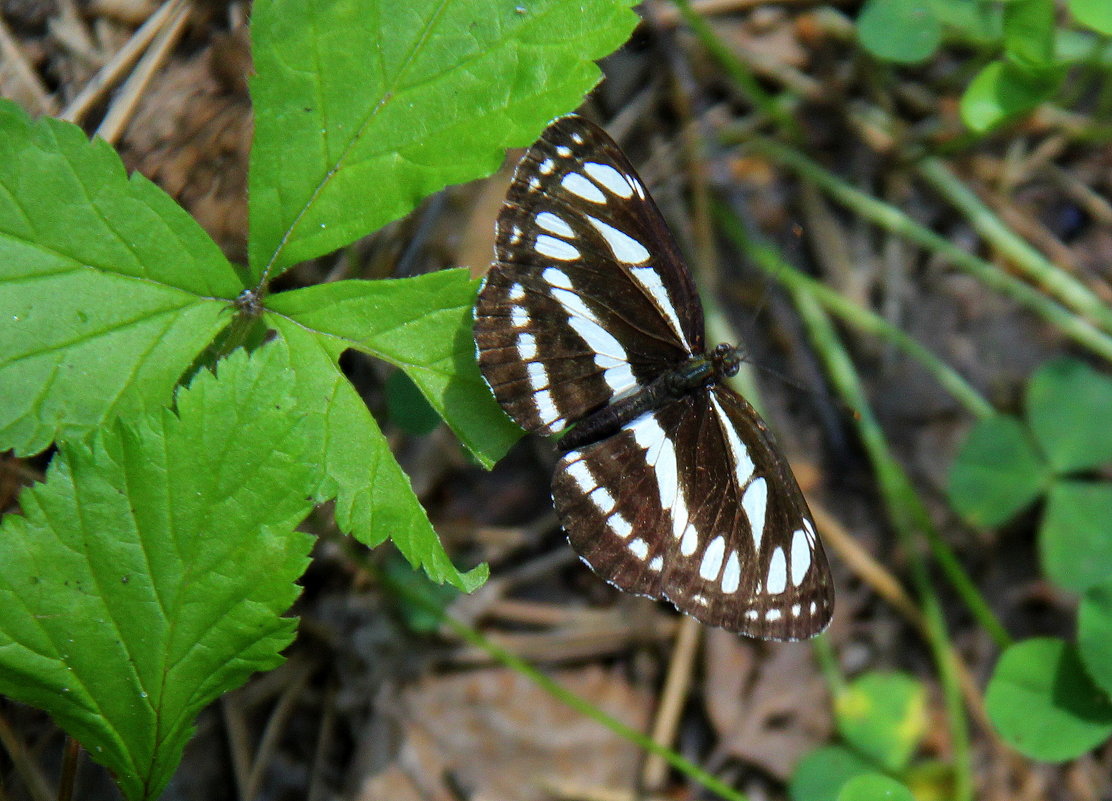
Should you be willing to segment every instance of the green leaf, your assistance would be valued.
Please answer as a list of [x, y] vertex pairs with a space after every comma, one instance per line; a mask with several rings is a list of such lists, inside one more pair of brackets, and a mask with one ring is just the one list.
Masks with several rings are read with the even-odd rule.
[[[390, 538], [414, 568], [424, 569], [429, 577], [440, 584], [446, 581], [467, 593], [484, 583], [489, 572], [484, 564], [460, 574], [446, 554], [406, 476], [390, 451], [389, 445], [362, 399], [338, 367], [339, 356], [351, 343], [318, 335], [295, 320], [268, 312], [267, 321], [285, 339], [297, 360], [291, 360], [296, 378], [293, 386], [302, 408], [320, 432], [312, 459], [322, 466], [324, 478], [315, 495], [319, 501], [336, 497], [335, 516], [338, 526], [372, 548]], [[372, 287], [383, 282], [362, 282]]]
[[1054, 0], [1011, 0], [1003, 5], [1004, 37], [1004, 47], [1008, 59], [1020, 66], [1041, 66], [1052, 64], [1055, 56], [1054, 47], [1056, 29]]
[[961, 447], [949, 474], [948, 492], [952, 505], [964, 519], [976, 526], [994, 526], [1002, 524], [1031, 503], [1042, 493], [1051, 480], [1049, 472], [1021, 423], [1012, 417], [996, 416], [978, 422]]
[[921, 684], [907, 674], [870, 672], [856, 679], [836, 698], [835, 711], [838, 730], [849, 743], [887, 770], [895, 772], [906, 767], [924, 732], [926, 723], [925, 692]]
[[838, 801], [915, 801], [915, 798], [907, 787], [894, 779], [879, 773], [872, 773], [852, 778], [844, 785], [837, 797]]
[[944, 27], [951, 28], [961, 32], [961, 37], [973, 44], [986, 48], [999, 43], [1002, 33], [1002, 15], [994, 5], [968, 0], [931, 0], [931, 5], [935, 15]]
[[1097, 372], [1082, 362], [1068, 358], [1062, 358], [1047, 363], [1040, 368], [1029, 384], [1026, 399], [1027, 415], [1035, 437], [1053, 468], [1060, 473], [1089, 469], [1112, 463], [1112, 378]]
[[479, 283], [470, 280], [465, 269], [442, 271], [412, 278], [372, 281], [343, 281], [319, 285], [272, 296], [267, 303], [269, 311], [290, 318], [306, 331], [321, 335], [390, 363], [404, 370], [467, 448], [489, 468], [523, 433], [500, 409], [478, 371], [471, 332], [472, 306]]
[[953, 764], [939, 759], [917, 761], [901, 772], [899, 777], [903, 785], [907, 787], [915, 798], [925, 801], [929, 799], [951, 799], [957, 797], [955, 775], [955, 768]]
[[48, 117], [33, 123], [16, 105], [0, 100], [0, 450], [12, 448], [22, 455], [40, 451], [56, 438], [80, 437], [115, 416], [165, 405], [178, 378], [230, 317], [225, 312], [244, 287], [220, 251], [194, 220], [159, 189], [136, 173], [129, 180], [117, 155], [102, 139], [90, 143], [78, 127]]
[[292, 379], [285, 346], [278, 342], [249, 359], [241, 351], [220, 364], [219, 379], [204, 371], [177, 398], [178, 416], [164, 409], [107, 427], [88, 443], [63, 443], [44, 481], [19, 496], [24, 515], [9, 514], [0, 525], [0, 687], [2, 694], [46, 710], [114, 775], [127, 799], [154, 799], [172, 775], [200, 710], [222, 693], [243, 683], [252, 672], [274, 668], [295, 630], [295, 620], [281, 617], [300, 592], [294, 582], [305, 569], [312, 538], [293, 529], [310, 510], [316, 467], [307, 458], [307, 429], [288, 389]]
[[1112, 5], [1105, 0], [1069, 0], [1068, 5], [1070, 11], [1078, 22], [1106, 36], [1112, 36]]
[[505, 148], [532, 143], [547, 120], [577, 106], [601, 75], [594, 62], [626, 41], [638, 19], [628, 8], [634, 0], [583, 0], [574, 4], [555, 0], [408, 0], [404, 4], [389, 0], [267, 0], [253, 5], [252, 29], [255, 76], [250, 85], [256, 113], [249, 183], [251, 233], [248, 259], [256, 277], [270, 264], [272, 277], [296, 262], [335, 250], [409, 212], [424, 197], [447, 185], [487, 175], [502, 163]]
[[888, 61], [900, 63], [916, 63], [925, 60], [935, 52], [941, 40], [942, 28], [929, 0], [867, 0], [858, 17], [857, 24], [858, 34], [863, 46], [876, 57]]
[[1081, 592], [1103, 581], [1112, 574], [1112, 497], [1112, 484], [1105, 482], [1062, 481], [1056, 484], [1049, 493], [1039, 541], [1043, 570], [1051, 580], [1065, 589]]
[[991, 721], [1005, 741], [1030, 758], [1051, 762], [1060, 762], [1072, 759], [1091, 749], [1112, 735], [1112, 703], [1092, 682], [1084, 670], [1075, 648], [1066, 642], [1052, 638], [1037, 638], [1014, 644], [1005, 651], [998, 663], [987, 688], [986, 707]]
[[384, 388], [388, 414], [391, 421], [403, 431], [414, 436], [422, 436], [430, 433], [437, 428], [441, 421], [441, 416], [432, 407], [406, 373], [400, 370], [394, 370], [386, 380]]
[[[422, 634], [433, 634], [439, 630], [448, 606], [459, 597], [459, 591], [450, 585], [432, 584], [423, 573], [413, 570], [403, 559], [392, 553], [382, 564], [386, 579], [385, 586], [395, 592], [394, 597], [402, 618], [411, 631]], [[411, 600], [413, 596], [421, 597], [428, 605], [424, 605]]]
[[857, 754], [841, 746], [828, 746], [814, 750], [801, 759], [792, 775], [789, 787], [789, 793], [793, 801], [836, 801], [839, 792], [844, 784], [853, 777], [872, 773], [876, 770], [875, 766]]
[[1019, 115], [1031, 110], [1057, 93], [1064, 72], [1057, 67], [1039, 71], [1025, 70], [1008, 61], [994, 61], [985, 66], [974, 78], [963, 94], [960, 103], [961, 116], [966, 125], [974, 132], [983, 133]]
[[1078, 644], [1080, 655], [1091, 677], [1107, 695], [1112, 696], [1112, 577], [1099, 584], [1090, 587], [1082, 598], [1078, 615]]

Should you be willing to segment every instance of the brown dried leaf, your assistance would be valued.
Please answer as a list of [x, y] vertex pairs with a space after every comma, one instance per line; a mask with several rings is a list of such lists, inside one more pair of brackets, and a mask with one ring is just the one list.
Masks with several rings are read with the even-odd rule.
[[[782, 779], [787, 779], [798, 760], [806, 753], [827, 740], [832, 729], [830, 702], [825, 685], [814, 664], [809, 646], [799, 643], [768, 643], [758, 646], [722, 630], [708, 632], [705, 651], [705, 694], [708, 716], [721, 738], [723, 750]], [[764, 648], [764, 658], [757, 659], [757, 648]]]
[[[393, 712], [402, 731], [403, 743], [392, 763], [383, 772], [363, 778], [356, 797], [365, 801], [423, 801], [459, 798], [459, 793], [470, 799], [512, 799], [516, 801], [539, 801], [549, 796], [545, 788], [574, 779], [577, 786], [632, 787], [641, 755], [636, 747], [548, 695], [526, 678], [506, 668], [427, 678], [403, 692]], [[594, 666], [555, 672], [553, 677], [571, 691], [586, 698], [611, 715], [640, 730], [646, 726], [652, 704], [649, 694], [631, 687], [618, 672]]]
[[128, 128], [121, 149], [126, 164], [160, 185], [190, 212], [232, 259], [243, 261], [246, 250], [246, 175], [252, 123], [244, 79], [250, 65], [245, 34], [214, 38], [210, 49], [190, 58], [171, 62], [146, 92]]

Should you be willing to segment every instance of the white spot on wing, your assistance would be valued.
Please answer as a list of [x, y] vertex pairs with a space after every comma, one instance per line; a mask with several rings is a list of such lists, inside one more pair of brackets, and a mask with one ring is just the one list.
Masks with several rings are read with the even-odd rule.
[[566, 471], [572, 478], [581, 492], [587, 493], [595, 488], [597, 484], [587, 464], [582, 460], [576, 460], [567, 466]]
[[648, 555], [648, 545], [644, 539], [636, 538], [629, 543], [628, 548], [637, 558], [643, 561]]
[[552, 291], [553, 296], [569, 315], [569, 323], [594, 351], [625, 361], [626, 353], [617, 339], [603, 328], [581, 297], [573, 291], [554, 287]]
[[527, 327], [530, 323], [530, 317], [528, 312], [524, 307], [516, 306], [512, 308], [510, 316], [512, 326], [516, 328], [522, 328]]
[[646, 412], [628, 426], [637, 444], [646, 451], [646, 461], [655, 471], [662, 509], [670, 511], [675, 539], [680, 539], [688, 527], [688, 513], [684, 495], [678, 477], [678, 468], [675, 447], [658, 422], [654, 413]]
[[758, 477], [752, 481], [745, 491], [742, 500], [742, 506], [750, 523], [755, 552], [759, 553], [763, 536], [767, 507], [767, 483], [763, 477]]
[[545, 211], [536, 215], [535, 220], [538, 226], [545, 230], [565, 238], [575, 238], [575, 232], [565, 220], [552, 212]]
[[531, 386], [534, 392], [538, 392], [545, 389], [549, 386], [549, 380], [546, 369], [542, 363], [538, 362], [532, 362], [527, 365], [527, 375]]
[[534, 393], [533, 397], [536, 403], [538, 415], [543, 423], [547, 426], [555, 428], [557, 423], [562, 421], [560, 414], [556, 407], [549, 390], [546, 389], [539, 392]]
[[723, 536], [719, 535], [712, 540], [706, 549], [701, 563], [699, 573], [702, 578], [708, 581], [716, 580], [721, 569], [724, 555], [725, 540]]
[[693, 525], [689, 524], [684, 531], [680, 546], [681, 555], [690, 556], [695, 552], [698, 544], [698, 535]]
[[770, 559], [766, 584], [766, 588], [767, 592], [774, 595], [782, 593], [786, 589], [787, 583], [787, 568], [785, 556], [783, 549], [777, 546], [774, 550]]
[[728, 557], [722, 579], [722, 589], [725, 594], [732, 594], [739, 588], [741, 575], [739, 558], [736, 550], [732, 550]]
[[623, 174], [610, 165], [593, 162], [587, 162], [583, 166], [586, 173], [597, 182], [613, 193], [625, 199], [632, 197], [633, 189]]
[[510, 288], [508, 292], [508, 298], [512, 301], [520, 301], [525, 296], [526, 292], [525, 287], [520, 283], [514, 283]]
[[573, 285], [569, 276], [558, 268], [552, 267], [548, 267], [542, 273], [542, 277], [546, 282], [555, 287], [571, 290]]
[[650, 560], [648, 567], [651, 571], [656, 572], [660, 572], [663, 566], [663, 557], [659, 555]]
[[604, 204], [606, 200], [605, 196], [599, 188], [592, 182], [579, 173], [570, 172], [564, 176], [561, 182], [562, 187], [571, 193], [587, 201], [598, 204]]
[[632, 526], [626, 518], [619, 512], [615, 512], [609, 519], [610, 526], [616, 535], [624, 540], [629, 537], [633, 530]]
[[537, 354], [537, 350], [535, 338], [534, 334], [524, 333], [519, 336], [517, 343], [517, 347], [520, 358], [524, 361], [528, 362], [535, 358]]
[[736, 430], [719, 403], [717, 398], [712, 393], [711, 397], [722, 428], [725, 433], [728, 446], [735, 463], [735, 470], [739, 487], [745, 486], [755, 469], [753, 462], [746, 449], [737, 434]]
[[689, 518], [682, 487], [677, 485], [677, 491], [673, 502], [670, 508], [673, 524], [673, 534], [678, 540], [689, 525]]
[[626, 364], [621, 366], [604, 370], [603, 377], [607, 384], [611, 389], [616, 399], [630, 394], [637, 388], [637, 384], [630, 367]]
[[765, 611], [766, 620], [770, 622], [775, 622], [780, 620], [782, 616], [781, 610], [776, 608], [771, 608]]
[[572, 285], [571, 279], [559, 269], [551, 267], [544, 270], [542, 276], [552, 287], [553, 298], [560, 303], [569, 316], [568, 323], [595, 354], [594, 358], [596, 365], [603, 369], [603, 378], [616, 396], [636, 388], [637, 384], [627, 359], [627, 354], [617, 339], [604, 329], [581, 297], [571, 289]]
[[571, 244], [550, 235], [543, 234], [536, 237], [535, 249], [540, 254], [563, 261], [571, 261], [579, 259], [581, 255], [580, 251]]
[[658, 273], [654, 267], [631, 268], [632, 275], [649, 293], [666, 318], [673, 331], [689, 351], [691, 347], [684, 333], [674, 307]]
[[656, 464], [664, 444], [667, 438], [654, 413], [650, 411], [644, 413], [634, 420], [628, 427], [639, 447], [646, 451], [646, 460], [651, 466]]
[[600, 486], [593, 490], [588, 497], [598, 510], [604, 516], [609, 514], [616, 506], [616, 502], [613, 497], [606, 488]]
[[812, 549], [804, 530], [800, 529], [795, 531], [792, 539], [790, 556], [791, 560], [791, 582], [793, 586], [800, 586], [810, 567], [812, 558], [811, 553]]
[[[649, 251], [637, 240], [627, 234], [608, 224], [587, 214], [586, 219], [604, 238], [618, 262], [628, 265], [642, 264], [651, 258]], [[664, 308], [670, 308], [670, 304], [666, 304]], [[661, 280], [657, 276], [657, 281]]]
[[555, 162], [550, 158], [546, 158], [538, 165], [538, 170], [541, 174], [546, 176], [551, 174], [555, 168]]
[[[573, 314], [569, 316], [568, 323], [595, 353], [595, 363], [603, 368], [603, 377], [615, 395], [621, 395], [638, 387], [630, 366], [625, 360], [625, 354], [619, 342], [596, 322], [588, 317]], [[554, 295], [563, 303], [565, 299], [560, 296], [569, 296], [578, 300], [578, 296], [564, 290], [554, 290]], [[606, 365], [617, 364], [611, 368]]]
[[563, 158], [566, 158], [570, 156], [572, 152], [571, 149], [564, 145], [556, 146], [556, 151], [559, 156]]

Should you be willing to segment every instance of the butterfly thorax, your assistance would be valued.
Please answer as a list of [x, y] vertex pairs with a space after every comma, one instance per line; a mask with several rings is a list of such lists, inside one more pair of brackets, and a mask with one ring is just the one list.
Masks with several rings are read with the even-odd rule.
[[672, 370], [665, 371], [646, 386], [628, 396], [615, 400], [582, 420], [559, 441], [559, 448], [564, 452], [598, 441], [614, 434], [627, 424], [646, 412], [653, 411], [719, 379], [736, 375], [741, 361], [736, 348], [724, 343], [715, 347], [710, 353], [691, 356]]

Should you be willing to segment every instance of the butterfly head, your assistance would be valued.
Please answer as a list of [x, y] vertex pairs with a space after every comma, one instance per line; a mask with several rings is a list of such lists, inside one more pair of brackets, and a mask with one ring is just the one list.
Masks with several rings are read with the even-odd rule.
[[733, 377], [738, 373], [742, 359], [737, 348], [725, 343], [721, 343], [715, 347], [711, 355], [711, 359], [714, 365], [715, 373], [720, 376], [727, 377]]

